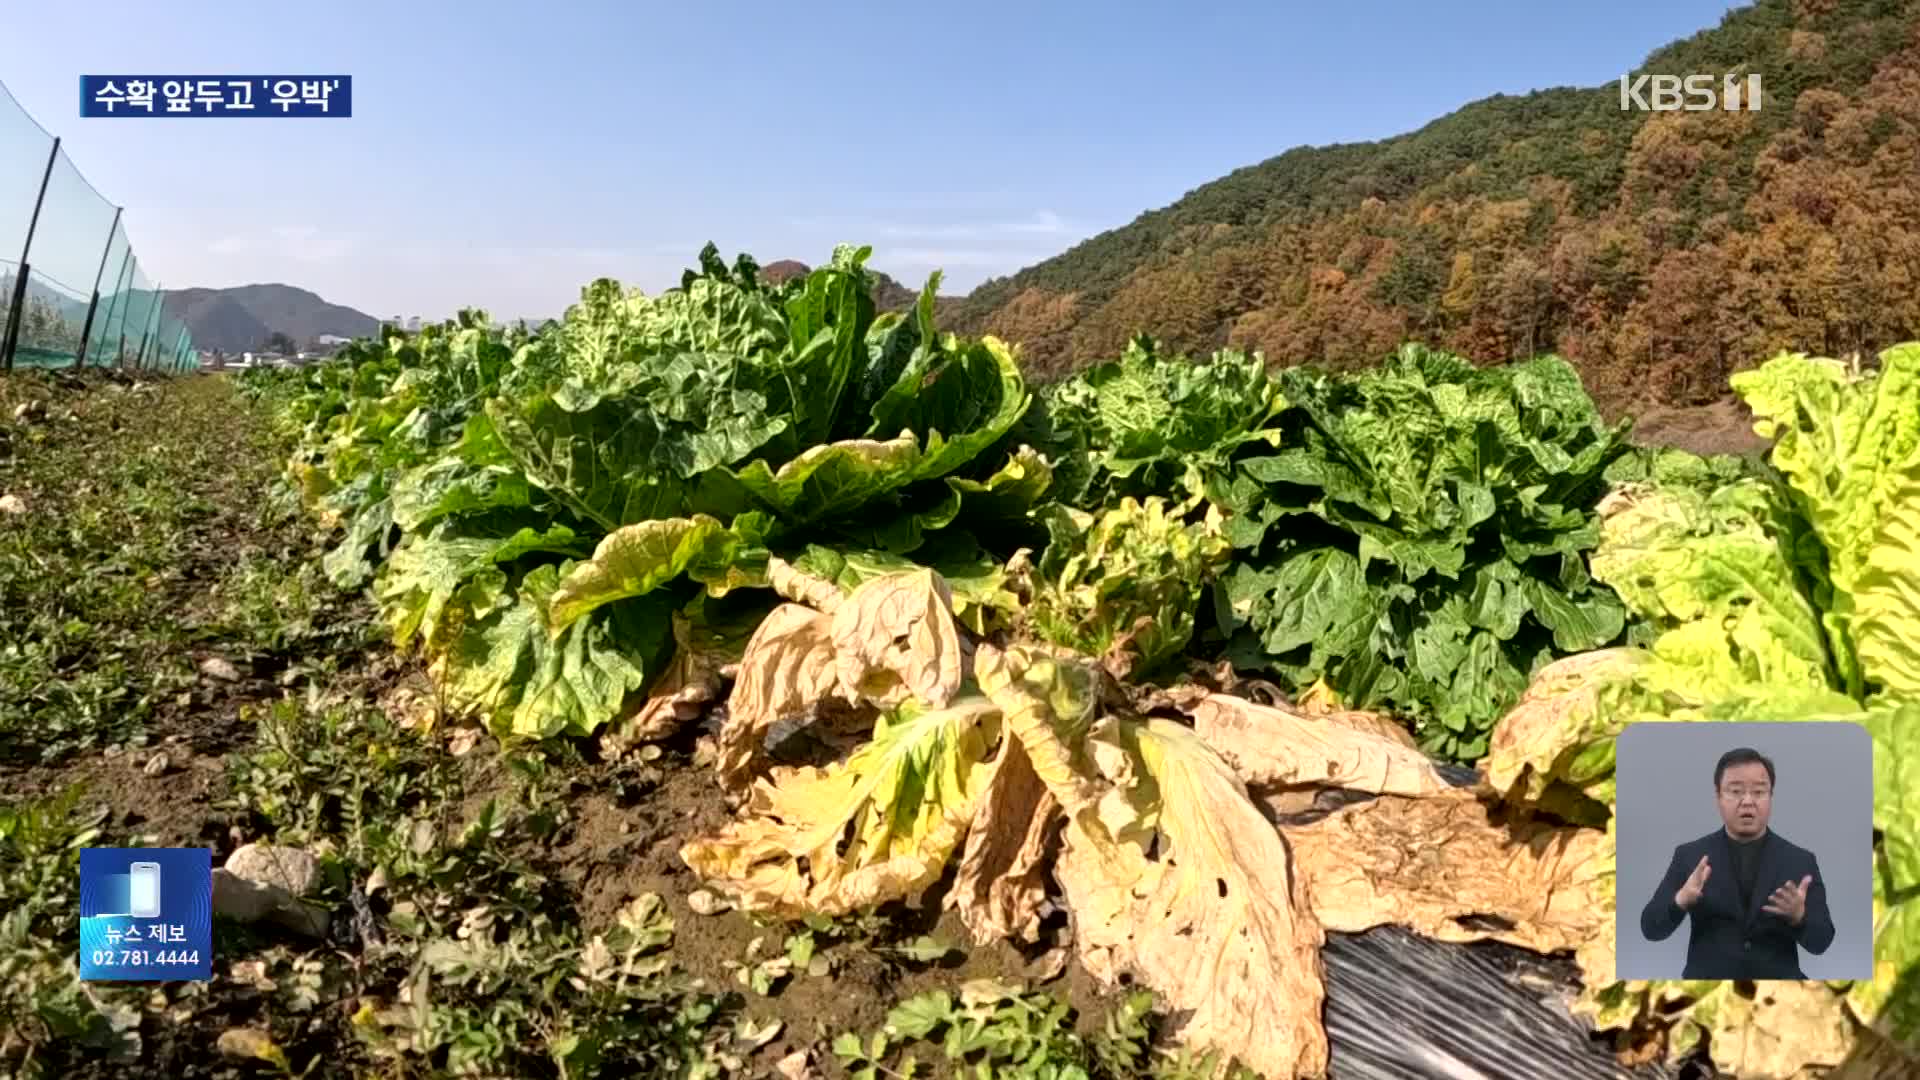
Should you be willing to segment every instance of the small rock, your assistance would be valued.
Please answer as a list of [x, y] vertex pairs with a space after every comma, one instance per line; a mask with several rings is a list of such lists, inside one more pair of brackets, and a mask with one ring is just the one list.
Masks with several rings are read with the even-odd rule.
[[276, 984], [267, 974], [267, 966], [264, 960], [235, 961], [231, 966], [231, 976], [235, 981], [261, 991], [270, 991], [276, 988]]
[[1065, 971], [1069, 958], [1069, 949], [1063, 945], [1049, 950], [1033, 961], [1024, 974], [1037, 983], [1045, 983], [1057, 978]]
[[223, 681], [232, 682], [240, 681], [242, 677], [238, 669], [230, 662], [220, 657], [209, 657], [200, 663], [199, 670], [209, 677]]
[[27, 513], [27, 506], [24, 500], [15, 494], [0, 496], [0, 512], [12, 515], [20, 515]]
[[168, 754], [164, 752], [156, 752], [150, 757], [142, 768], [144, 774], [151, 777], [156, 777], [166, 772], [170, 764], [170, 760]]
[[705, 916], [717, 915], [731, 909], [732, 904], [707, 889], [699, 889], [689, 894], [687, 898], [688, 906], [694, 913]]
[[212, 873], [212, 909], [214, 913], [248, 923], [255, 922], [267, 917], [277, 908], [284, 897], [283, 892], [254, 884], [234, 876], [223, 868], [217, 868]]
[[29, 423], [43, 421], [46, 415], [46, 408], [43, 402], [34, 400], [21, 403], [14, 411], [13, 416], [15, 421]]
[[142, 1010], [131, 1005], [110, 1003], [102, 1001], [96, 1007], [106, 1020], [111, 1033], [106, 1039], [105, 1054], [108, 1059], [120, 1063], [130, 1063], [139, 1059], [143, 1043], [139, 1032]]
[[212, 872], [212, 909], [214, 913], [245, 923], [267, 921], [306, 936], [324, 939], [332, 922], [326, 909], [297, 899], [278, 886], [253, 882], [237, 876], [223, 867]]
[[296, 897], [310, 893], [318, 882], [318, 863], [312, 855], [298, 848], [260, 843], [250, 843], [238, 848], [229, 856], [224, 865], [229, 873], [247, 882], [277, 887]]
[[235, 1060], [264, 1060], [283, 1064], [286, 1059], [283, 1051], [276, 1045], [268, 1032], [257, 1028], [233, 1028], [223, 1032], [217, 1039], [217, 1048], [222, 1055]]
[[448, 743], [450, 755], [457, 757], [463, 756], [472, 750], [479, 740], [480, 734], [479, 729], [468, 727], [457, 729], [450, 737]]

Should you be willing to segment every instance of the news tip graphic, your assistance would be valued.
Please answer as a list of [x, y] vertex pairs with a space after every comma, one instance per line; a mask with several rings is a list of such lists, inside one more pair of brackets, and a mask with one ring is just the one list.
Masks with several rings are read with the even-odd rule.
[[221, 117], [352, 117], [352, 77], [343, 75], [190, 76], [186, 75], [81, 75], [80, 80], [80, 116], [84, 118]]
[[208, 980], [211, 976], [211, 850], [206, 848], [83, 848], [80, 860], [81, 923], [79, 968], [82, 981], [159, 981]]

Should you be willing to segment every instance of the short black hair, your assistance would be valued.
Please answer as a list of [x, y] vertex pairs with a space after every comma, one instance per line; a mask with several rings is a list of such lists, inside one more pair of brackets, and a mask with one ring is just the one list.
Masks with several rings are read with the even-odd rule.
[[1775, 786], [1777, 782], [1774, 764], [1769, 758], [1752, 748], [1743, 747], [1731, 750], [1723, 754], [1719, 759], [1714, 772], [1714, 787], [1717, 792], [1725, 771], [1732, 766], [1757, 762], [1763, 765], [1769, 778], [1769, 786]]

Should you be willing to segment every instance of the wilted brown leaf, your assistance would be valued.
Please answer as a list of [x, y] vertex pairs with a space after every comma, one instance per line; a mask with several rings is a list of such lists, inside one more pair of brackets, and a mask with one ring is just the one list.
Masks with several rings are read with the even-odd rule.
[[602, 740], [604, 750], [615, 757], [636, 745], [666, 739], [686, 724], [699, 717], [719, 694], [724, 684], [721, 669], [729, 660], [722, 652], [690, 646], [682, 630], [684, 618], [675, 614], [676, 648], [667, 668], [648, 692], [646, 699], [628, 716], [616, 720]]
[[1210, 694], [1188, 706], [1197, 735], [1232, 764], [1243, 780], [1251, 784], [1327, 785], [1377, 793], [1419, 795], [1451, 789], [1427, 757], [1408, 741], [1390, 738], [1381, 733], [1373, 713], [1340, 713], [1311, 717], [1227, 695]]
[[796, 918], [811, 914], [840, 915], [910, 895], [937, 880], [971, 818], [989, 772], [983, 765], [999, 730], [999, 713], [990, 702], [974, 695], [942, 709], [909, 709], [883, 723], [871, 741], [845, 760], [825, 768], [780, 769], [756, 782], [744, 813], [716, 835], [694, 840], [680, 850], [686, 864], [743, 910]]
[[789, 601], [809, 607], [830, 615], [844, 602], [844, 595], [833, 582], [800, 570], [783, 559], [775, 557], [769, 559], [767, 575], [769, 585], [776, 594]]
[[1317, 713], [1308, 713], [1304, 715], [1403, 746], [1417, 749], [1419, 744], [1411, 732], [1393, 717], [1382, 713], [1357, 710], [1334, 710]]
[[1097, 703], [1097, 672], [1089, 662], [1058, 657], [1033, 646], [1014, 646], [1004, 651], [983, 643], [976, 648], [975, 677], [982, 691], [1001, 709], [1005, 730], [1023, 744], [1033, 770], [1065, 812], [1074, 815], [1093, 812], [1102, 794], [1093, 779], [1094, 764], [1084, 745]]
[[1730, 982], [1715, 983], [1690, 1006], [1682, 1023], [1697, 1025], [1706, 1036], [1714, 1065], [1726, 1075], [1755, 1080], [1788, 1080], [1810, 1066], [1833, 1067], [1846, 1060], [1855, 1043], [1854, 1025], [1843, 1009], [1842, 995], [1820, 982], [1765, 981], [1753, 984], [1753, 996], [1745, 996]]
[[1320, 1076], [1327, 1068], [1328, 1042], [1320, 1020], [1325, 990], [1320, 950], [1325, 936], [1309, 908], [1304, 881], [1293, 872], [1287, 844], [1252, 804], [1231, 768], [1186, 726], [1152, 719], [1130, 730], [1137, 736], [1140, 760], [1156, 786], [1159, 799], [1141, 815], [1158, 835], [1155, 843], [1092, 844], [1080, 819], [1072, 819], [1058, 875], [1074, 915], [1076, 948], [1088, 971], [1110, 985], [1127, 972], [1155, 991], [1164, 1005], [1185, 1017], [1176, 1036], [1189, 1045], [1217, 1048], [1269, 1079]]
[[1613, 485], [1595, 506], [1595, 512], [1604, 520], [1631, 508], [1657, 489], [1655, 485], [1648, 483], [1629, 482]]
[[1905, 1080], [1920, 1071], [1920, 1049], [1904, 1045], [1889, 1034], [1874, 1027], [1856, 1027], [1856, 1040], [1844, 1062], [1835, 1069], [1816, 1071], [1821, 1080]]
[[788, 603], [775, 608], [756, 629], [739, 664], [738, 677], [728, 701], [728, 716], [718, 738], [719, 770], [723, 787], [737, 791], [749, 784], [761, 757], [767, 732], [782, 717], [794, 714], [837, 692], [838, 685], [831, 634], [832, 618], [803, 605]]
[[1547, 665], [1536, 673], [1519, 702], [1495, 725], [1481, 770], [1488, 784], [1510, 801], [1527, 802], [1539, 801], [1551, 780], [1568, 778], [1577, 786], [1588, 779], [1571, 767], [1574, 756], [1624, 724], [1624, 717], [1614, 717], [1598, 707], [1601, 690], [1630, 672], [1637, 661], [1634, 649], [1603, 649], [1572, 655]]
[[1035, 959], [1022, 970], [1022, 977], [1037, 983], [1045, 983], [1054, 980], [1064, 973], [1072, 952], [1070, 945], [1061, 945], [1048, 950]]
[[[1495, 823], [1487, 807], [1469, 791], [1454, 789], [1417, 798], [1388, 795], [1343, 808], [1312, 824], [1284, 828], [1317, 917], [1329, 929], [1356, 933], [1383, 924], [1397, 924], [1439, 941], [1462, 942], [1491, 938], [1543, 952], [1581, 947], [1612, 931], [1610, 895], [1613, 852], [1603, 831], [1533, 822]], [[1473, 915], [1493, 917], [1511, 928], [1465, 926], [1460, 920]]]
[[1024, 745], [1017, 738], [1005, 737], [984, 797], [980, 800], [968, 831], [955, 882], [946, 897], [945, 906], [958, 910], [976, 945], [1004, 939], [1037, 940], [1039, 921], [1038, 908], [1045, 901], [1047, 843], [1060, 808], [1034, 769]]
[[780, 1059], [774, 1067], [784, 1080], [813, 1080], [825, 1076], [813, 1067], [810, 1049], [803, 1047]]
[[864, 698], [883, 708], [895, 707], [910, 696], [933, 708], [945, 707], [957, 693], [965, 673], [966, 658], [954, 618], [951, 592], [946, 582], [930, 569], [874, 577], [858, 587], [832, 615], [831, 638], [841, 686], [849, 696]]

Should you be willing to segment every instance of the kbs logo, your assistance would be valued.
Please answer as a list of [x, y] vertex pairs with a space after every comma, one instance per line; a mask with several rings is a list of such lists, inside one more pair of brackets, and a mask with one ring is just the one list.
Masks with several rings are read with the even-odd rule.
[[1710, 75], [1641, 75], [1630, 80], [1625, 74], [1620, 79], [1620, 108], [1624, 111], [1636, 109], [1644, 111], [1759, 111], [1761, 107], [1761, 74], [1755, 73], [1743, 77], [1731, 73], [1721, 78], [1719, 92], [1715, 92], [1715, 77]]

